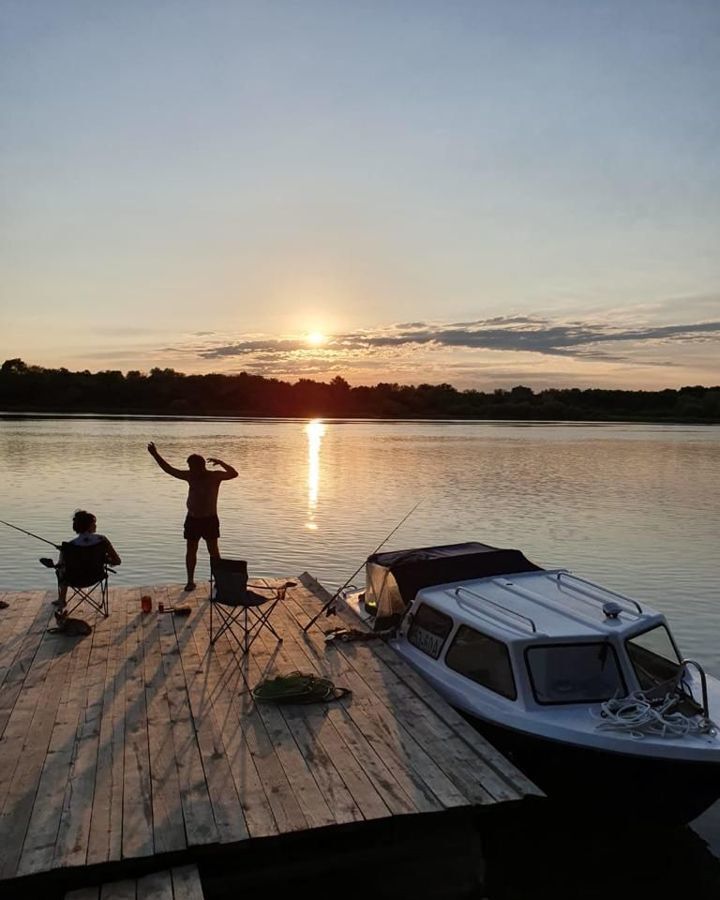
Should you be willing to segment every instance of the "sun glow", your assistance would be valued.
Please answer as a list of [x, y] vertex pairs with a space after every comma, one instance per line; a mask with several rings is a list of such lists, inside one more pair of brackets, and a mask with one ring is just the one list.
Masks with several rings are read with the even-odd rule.
[[318, 346], [323, 344], [327, 341], [327, 337], [323, 334], [319, 332], [311, 332], [306, 335], [305, 339], [307, 343], [313, 346]]

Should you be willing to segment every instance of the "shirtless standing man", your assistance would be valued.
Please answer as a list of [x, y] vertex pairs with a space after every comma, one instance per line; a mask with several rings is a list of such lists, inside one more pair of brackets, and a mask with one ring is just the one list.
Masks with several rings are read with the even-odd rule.
[[176, 478], [188, 482], [187, 513], [184, 525], [184, 537], [186, 541], [186, 558], [187, 578], [186, 591], [195, 590], [194, 574], [200, 537], [204, 539], [211, 558], [219, 558], [218, 540], [219, 536], [219, 521], [217, 513], [217, 501], [220, 482], [238, 477], [238, 473], [233, 467], [216, 458], [208, 458], [207, 462], [220, 467], [224, 471], [210, 471], [206, 469], [206, 460], [198, 454], [192, 454], [187, 458], [188, 470], [174, 469], [161, 455], [152, 441], [147, 449], [163, 471]]

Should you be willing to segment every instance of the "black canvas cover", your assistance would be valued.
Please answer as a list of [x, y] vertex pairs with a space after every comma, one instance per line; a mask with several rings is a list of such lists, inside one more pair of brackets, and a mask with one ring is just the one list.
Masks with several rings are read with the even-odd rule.
[[377, 627], [386, 626], [389, 618], [402, 613], [411, 604], [419, 590], [425, 587], [484, 577], [522, 572], [541, 571], [540, 567], [529, 561], [519, 550], [498, 548], [476, 542], [377, 553], [368, 558], [366, 568], [366, 604], [377, 608]]

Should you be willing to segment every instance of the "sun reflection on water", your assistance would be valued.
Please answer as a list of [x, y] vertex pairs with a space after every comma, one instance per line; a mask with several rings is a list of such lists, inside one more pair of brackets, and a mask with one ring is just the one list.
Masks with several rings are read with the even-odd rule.
[[326, 431], [326, 425], [319, 419], [313, 419], [305, 427], [305, 432], [308, 437], [308, 520], [305, 527], [310, 530], [317, 530], [318, 526], [315, 520], [315, 512], [318, 504], [320, 480], [320, 451], [322, 439]]

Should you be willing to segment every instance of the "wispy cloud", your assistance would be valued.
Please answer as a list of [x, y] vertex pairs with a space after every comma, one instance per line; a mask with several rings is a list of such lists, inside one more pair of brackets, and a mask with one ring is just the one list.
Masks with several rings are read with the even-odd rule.
[[307, 351], [309, 347], [306, 341], [296, 340], [270, 339], [240, 341], [200, 350], [199, 355], [204, 358], [216, 358], [251, 355], [269, 354], [282, 356], [300, 351]]
[[633, 362], [630, 346], [635, 350], [644, 345], [720, 341], [720, 321], [618, 327], [609, 323], [575, 321], [554, 323], [546, 318], [526, 316], [510, 316], [450, 324], [413, 323], [370, 330], [361, 330], [335, 335], [319, 348], [313, 348], [301, 340], [258, 338], [195, 347], [197, 355], [205, 359], [251, 358], [266, 361], [310, 360], [323, 361], [324, 369], [340, 357], [346, 365], [354, 355], [367, 357], [377, 353], [424, 347], [429, 350], [455, 349], [534, 353], [543, 355], [567, 357], [588, 361]]

